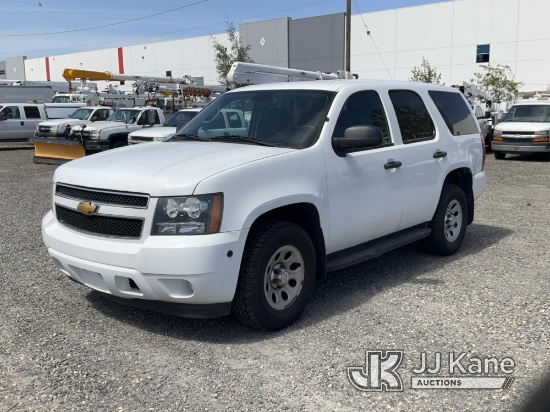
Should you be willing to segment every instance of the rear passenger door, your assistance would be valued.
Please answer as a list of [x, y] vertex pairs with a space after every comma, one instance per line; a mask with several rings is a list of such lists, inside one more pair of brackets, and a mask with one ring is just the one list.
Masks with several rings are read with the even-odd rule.
[[431, 220], [435, 211], [440, 196], [441, 184], [440, 180], [442, 175], [447, 154], [443, 139], [432, 118], [421, 95], [411, 90], [390, 90], [388, 94], [397, 118], [403, 145], [403, 172], [405, 176], [405, 194], [403, 215], [398, 230], [405, 229]]
[[40, 109], [36, 106], [23, 106], [25, 120], [24, 118], [21, 123], [23, 130], [23, 137], [29, 138], [34, 136], [34, 132], [36, 128], [37, 124], [44, 120], [41, 115]]
[[378, 146], [346, 153], [345, 156], [338, 156], [332, 147], [325, 148], [330, 219], [330, 234], [326, 252], [331, 253], [395, 232], [401, 218], [403, 207], [405, 177], [399, 166], [403, 160], [400, 146], [395, 146], [385, 108], [377, 91], [373, 90], [363, 90], [351, 94], [347, 99], [338, 117], [333, 133], [333, 146], [335, 138], [342, 139], [347, 128], [355, 126], [375, 126], [381, 130], [383, 138], [382, 144]]
[[19, 139], [24, 138], [24, 133], [22, 127], [22, 122], [19, 107], [15, 105], [5, 105], [0, 114], [0, 139]]

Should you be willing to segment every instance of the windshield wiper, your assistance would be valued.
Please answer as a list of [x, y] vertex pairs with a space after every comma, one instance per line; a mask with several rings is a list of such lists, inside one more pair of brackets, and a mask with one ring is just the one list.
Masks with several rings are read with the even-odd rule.
[[187, 139], [203, 141], [210, 141], [209, 139], [200, 137], [195, 135], [187, 134], [177, 134], [168, 140], [174, 141], [176, 140]]
[[215, 141], [237, 141], [256, 144], [259, 145], [272, 147], [276, 147], [279, 146], [271, 143], [270, 143], [257, 139], [246, 137], [239, 135], [220, 135], [222, 136], [218, 136], [210, 137], [210, 140]]

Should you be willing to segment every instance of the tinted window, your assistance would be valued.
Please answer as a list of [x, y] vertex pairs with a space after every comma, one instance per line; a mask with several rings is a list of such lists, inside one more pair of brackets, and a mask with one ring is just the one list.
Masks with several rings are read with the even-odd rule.
[[350, 127], [362, 125], [367, 126], [374, 126], [378, 128], [382, 131], [384, 145], [392, 143], [387, 121], [386, 115], [379, 96], [375, 91], [365, 91], [356, 93], [349, 97], [344, 106], [341, 112], [336, 125], [334, 133], [334, 137], [343, 137], [346, 129]]
[[505, 116], [502, 121], [505, 122], [550, 122], [550, 105], [517, 105], [510, 108], [510, 109]]
[[435, 138], [435, 131], [433, 123], [429, 114], [420, 96], [414, 92], [410, 91], [390, 91], [389, 95], [393, 105], [401, 132], [403, 143], [410, 143], [415, 141], [431, 139]]
[[490, 44], [485, 44], [481, 45], [478, 45], [477, 48], [476, 59], [476, 63], [486, 63], [490, 61]]
[[31, 106], [24, 106], [24, 110], [26, 118], [31, 119], [36, 118], [34, 119], [39, 119], [41, 118], [39, 109], [37, 108], [39, 107]]
[[461, 95], [452, 92], [432, 91], [428, 91], [437, 108], [451, 133], [455, 136], [473, 134], [478, 134], [479, 132], [477, 122], [473, 117], [471, 111]]

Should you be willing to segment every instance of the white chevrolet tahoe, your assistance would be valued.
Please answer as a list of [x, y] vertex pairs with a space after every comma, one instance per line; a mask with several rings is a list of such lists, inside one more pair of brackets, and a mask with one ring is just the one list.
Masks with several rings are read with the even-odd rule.
[[[474, 203], [486, 185], [484, 145], [479, 128], [466, 100], [457, 89], [429, 84], [389, 81], [336, 80], [286, 83], [244, 87], [219, 96], [167, 142], [133, 146], [72, 161], [55, 170], [52, 198], [53, 208], [42, 220], [42, 237], [56, 266], [71, 279], [122, 303], [187, 317], [212, 317], [232, 314], [246, 325], [275, 331], [294, 322], [303, 311], [316, 281], [328, 273], [378, 256], [402, 245], [420, 240], [435, 253], [447, 255], [457, 252], [474, 217]], [[250, 122], [245, 125], [228, 125], [215, 121], [224, 109], [240, 110]]]

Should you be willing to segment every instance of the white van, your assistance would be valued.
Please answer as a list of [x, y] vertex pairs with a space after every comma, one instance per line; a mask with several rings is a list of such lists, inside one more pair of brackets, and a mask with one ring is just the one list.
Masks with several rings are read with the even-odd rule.
[[528, 154], [545, 153], [548, 158], [550, 158], [550, 101], [527, 100], [519, 103], [512, 106], [500, 123], [495, 126], [493, 139], [491, 145], [494, 155], [496, 159], [504, 159], [507, 154]]

